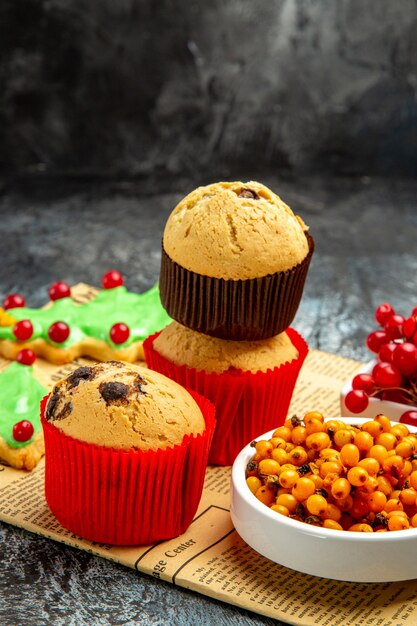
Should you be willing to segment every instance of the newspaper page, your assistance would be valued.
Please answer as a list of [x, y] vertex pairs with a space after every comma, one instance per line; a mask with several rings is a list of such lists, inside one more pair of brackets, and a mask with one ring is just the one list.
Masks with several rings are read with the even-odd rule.
[[[168, 541], [146, 546], [118, 547], [86, 541], [62, 528], [48, 508], [44, 496], [44, 460], [31, 473], [0, 465], [0, 520], [119, 563], [165, 581], [287, 623], [306, 626], [398, 626], [402, 624], [413, 626], [417, 623], [417, 592], [415, 581], [374, 584], [361, 584], [335, 581], [302, 574], [273, 563], [253, 550], [242, 540], [234, 529], [229, 512], [230, 467], [208, 467], [201, 501], [193, 522], [183, 535]], [[360, 363], [318, 351], [312, 349], [303, 367], [296, 387], [289, 414], [300, 413], [314, 409], [321, 410], [327, 417], [339, 415], [339, 392], [343, 382], [354, 374]], [[88, 361], [81, 359], [64, 366], [54, 366], [38, 358], [34, 366], [36, 376], [51, 389], [54, 382]], [[79, 302], [94, 296], [95, 290], [85, 285], [80, 285], [72, 291]], [[1, 360], [0, 369], [7, 367], [9, 362]]]

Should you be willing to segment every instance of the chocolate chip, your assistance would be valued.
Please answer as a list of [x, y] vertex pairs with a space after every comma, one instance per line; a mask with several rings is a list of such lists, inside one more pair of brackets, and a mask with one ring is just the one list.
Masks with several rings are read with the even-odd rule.
[[52, 394], [49, 399], [46, 407], [45, 416], [47, 421], [52, 421], [54, 418], [54, 413], [57, 405], [60, 399], [60, 395], [58, 390], [59, 389], [55, 387], [53, 390]]
[[59, 413], [55, 415], [55, 420], [61, 420], [67, 418], [72, 411], [73, 410], [73, 406], [71, 402], [67, 402]]
[[127, 397], [130, 390], [129, 386], [123, 383], [119, 382], [102, 382], [99, 386], [99, 391], [101, 395], [105, 401], [107, 405], [112, 404], [123, 404], [127, 403]]
[[134, 390], [142, 394], [146, 395], [146, 390], [142, 386], [147, 384], [147, 382], [143, 377], [138, 374], [136, 378], [133, 383]]
[[77, 386], [83, 380], [92, 380], [97, 375], [97, 371], [91, 367], [87, 366], [82, 366], [77, 369], [73, 372], [67, 377], [68, 389], [71, 389]]
[[243, 188], [238, 195], [238, 197], [249, 198], [255, 199], [259, 199], [259, 198], [258, 194], [254, 191], [250, 189], [246, 188]]

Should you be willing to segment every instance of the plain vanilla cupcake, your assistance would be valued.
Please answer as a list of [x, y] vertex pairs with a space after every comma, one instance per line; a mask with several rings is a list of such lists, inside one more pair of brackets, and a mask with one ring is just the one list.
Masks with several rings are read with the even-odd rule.
[[209, 447], [214, 426], [214, 409], [207, 400], [191, 394], [175, 382], [156, 372], [115, 361], [80, 367], [56, 385], [43, 407], [42, 421], [45, 435], [46, 457], [45, 491], [49, 507], [64, 527], [85, 538], [94, 541], [117, 544], [140, 544], [154, 542], [181, 534], [190, 523], [200, 500]]
[[254, 341], [237, 341], [220, 339], [203, 334], [173, 322], [162, 331], [148, 338], [144, 343], [145, 358], [149, 367], [164, 374], [184, 386], [208, 398], [216, 406], [216, 427], [209, 455], [209, 464], [231, 465], [241, 448], [258, 435], [278, 426], [285, 421], [292, 394], [300, 369], [308, 351], [305, 341], [292, 328], [271, 338]]
[[175, 208], [169, 217], [164, 230], [160, 280], [161, 301], [170, 316], [183, 325], [199, 332], [226, 339], [241, 340], [261, 339], [279, 334], [291, 324], [299, 304], [314, 245], [306, 226], [278, 196], [262, 184], [252, 181], [247, 183], [237, 182], [221, 182], [198, 188], [185, 197]]

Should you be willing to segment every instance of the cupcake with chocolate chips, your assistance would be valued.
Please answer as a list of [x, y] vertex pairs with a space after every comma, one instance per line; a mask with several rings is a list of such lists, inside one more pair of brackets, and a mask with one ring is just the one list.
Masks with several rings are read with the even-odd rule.
[[145, 368], [113, 361], [92, 366], [80, 367], [57, 384], [42, 406], [42, 422], [45, 436], [46, 456], [45, 492], [48, 505], [61, 524], [72, 532], [89, 540], [120, 545], [151, 543], [176, 536], [184, 532], [192, 520], [200, 500], [210, 444], [214, 428], [214, 409], [208, 400], [188, 391], [163, 375]]
[[198, 332], [220, 338], [234, 340], [260, 340], [277, 335], [289, 327], [297, 311], [314, 247], [314, 243], [306, 225], [280, 198], [264, 185], [253, 181], [248, 183], [234, 182], [221, 182], [198, 188], [185, 197], [176, 207], [168, 218], [163, 237], [160, 283], [161, 302], [170, 316], [181, 324]]

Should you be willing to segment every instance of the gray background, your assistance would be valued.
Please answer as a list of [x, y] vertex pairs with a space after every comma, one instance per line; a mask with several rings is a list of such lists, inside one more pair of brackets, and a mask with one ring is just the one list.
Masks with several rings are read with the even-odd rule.
[[4, 174], [98, 177], [128, 177], [153, 174], [176, 176], [186, 173], [197, 178], [230, 177], [248, 169], [254, 173], [268, 170], [279, 176], [282, 172], [403, 176], [417, 176], [417, 1], [409, 0], [227, 0], [2, 0], [0, 11], [0, 166]]

